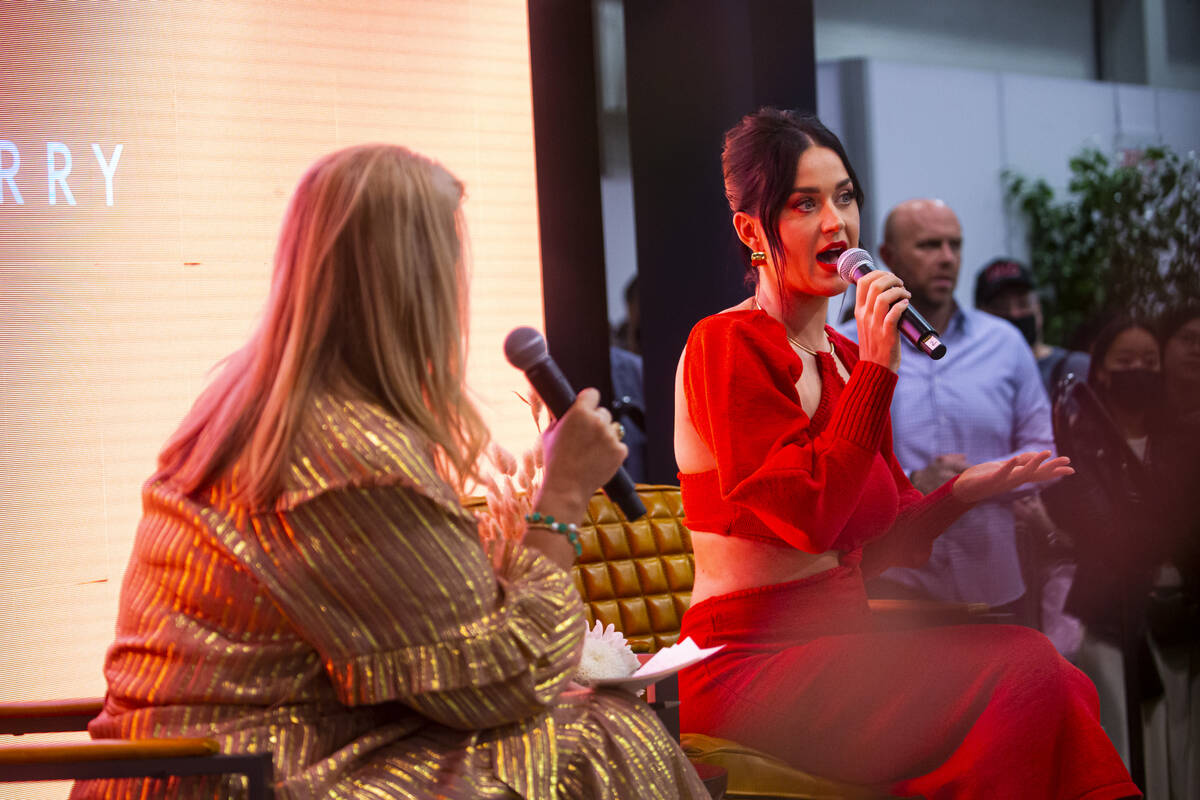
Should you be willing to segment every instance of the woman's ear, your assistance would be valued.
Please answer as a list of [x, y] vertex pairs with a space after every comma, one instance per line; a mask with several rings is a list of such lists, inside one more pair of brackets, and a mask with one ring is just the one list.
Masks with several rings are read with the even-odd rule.
[[734, 213], [732, 221], [737, 235], [741, 242], [753, 251], [762, 251], [765, 244], [760, 235], [758, 221], [746, 212], [740, 211]]

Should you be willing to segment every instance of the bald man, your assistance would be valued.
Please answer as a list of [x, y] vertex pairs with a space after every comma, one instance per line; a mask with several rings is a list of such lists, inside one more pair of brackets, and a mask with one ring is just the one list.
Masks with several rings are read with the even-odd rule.
[[[927, 493], [975, 463], [995, 460], [1028, 450], [1054, 450], [1049, 402], [1030, 349], [1015, 326], [986, 313], [958, 306], [953, 296], [961, 265], [962, 229], [956, 213], [941, 200], [915, 199], [898, 204], [888, 215], [879, 254], [888, 268], [902, 279], [912, 295], [911, 304], [939, 331], [948, 353], [937, 362], [905, 343], [891, 408], [895, 453], [917, 488]], [[868, 587], [875, 596], [926, 598], [949, 602], [978, 602], [1017, 614], [1019, 621], [1032, 622], [1021, 601], [1025, 593], [1010, 506], [1016, 496], [1006, 496], [974, 507], [935, 541], [930, 560], [921, 568], [888, 570]], [[842, 331], [854, 338], [854, 324], [851, 320]]]

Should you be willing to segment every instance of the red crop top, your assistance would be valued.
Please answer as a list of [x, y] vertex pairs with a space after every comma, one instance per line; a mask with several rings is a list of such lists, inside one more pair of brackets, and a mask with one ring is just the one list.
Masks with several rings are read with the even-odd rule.
[[968, 507], [950, 492], [952, 481], [925, 497], [912, 486], [892, 453], [889, 407], [897, 375], [879, 364], [858, 360], [856, 345], [830, 328], [826, 329], [851, 377], [843, 383], [830, 354], [817, 356], [823, 384], [819, 404], [811, 418], [803, 412], [795, 386], [804, 365], [788, 343], [784, 326], [761, 310], [725, 312], [699, 321], [689, 336], [683, 370], [684, 393], [693, 425], [716, 459], [715, 471], [679, 475], [687, 527], [736, 537], [787, 543], [810, 554], [836, 550], [852, 556], [863, 550], [863, 571], [873, 575], [892, 565], [916, 566], [928, 559], [933, 539]]

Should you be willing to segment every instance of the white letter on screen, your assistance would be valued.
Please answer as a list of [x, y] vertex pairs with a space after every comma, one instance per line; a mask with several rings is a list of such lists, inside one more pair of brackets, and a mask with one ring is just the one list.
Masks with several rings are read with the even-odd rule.
[[[17, 174], [20, 164], [19, 151], [14, 142], [7, 140], [0, 140], [0, 203], [4, 203], [4, 196], [3, 187], [5, 183], [8, 185], [17, 204], [23, 204], [23, 198], [13, 178]], [[3, 166], [3, 155], [6, 151], [12, 157], [12, 164], [8, 167]]]
[[[49, 204], [56, 205], [56, 194], [55, 181], [60, 184], [69, 205], [74, 206], [76, 202], [70, 189], [66, 182], [66, 177], [70, 174], [72, 166], [72, 159], [70, 150], [66, 145], [60, 142], [47, 141], [47, 176]], [[64, 160], [64, 166], [60, 169], [55, 166], [55, 155], [61, 155]]]
[[113, 194], [113, 183], [112, 178], [121, 156], [123, 149], [123, 144], [118, 144], [114, 147], [112, 158], [110, 162], [106, 162], [99, 144], [93, 143], [92, 148], [105, 179], [106, 201], [106, 205], [112, 206], [114, 202]]

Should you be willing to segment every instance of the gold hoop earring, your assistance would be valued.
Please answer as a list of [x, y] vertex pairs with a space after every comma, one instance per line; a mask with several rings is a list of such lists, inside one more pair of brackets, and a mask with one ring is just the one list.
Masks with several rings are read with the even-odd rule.
[[761, 266], [767, 264], [767, 258], [765, 252], [759, 251], [753, 251], [750, 255], [750, 262], [752, 266]]

